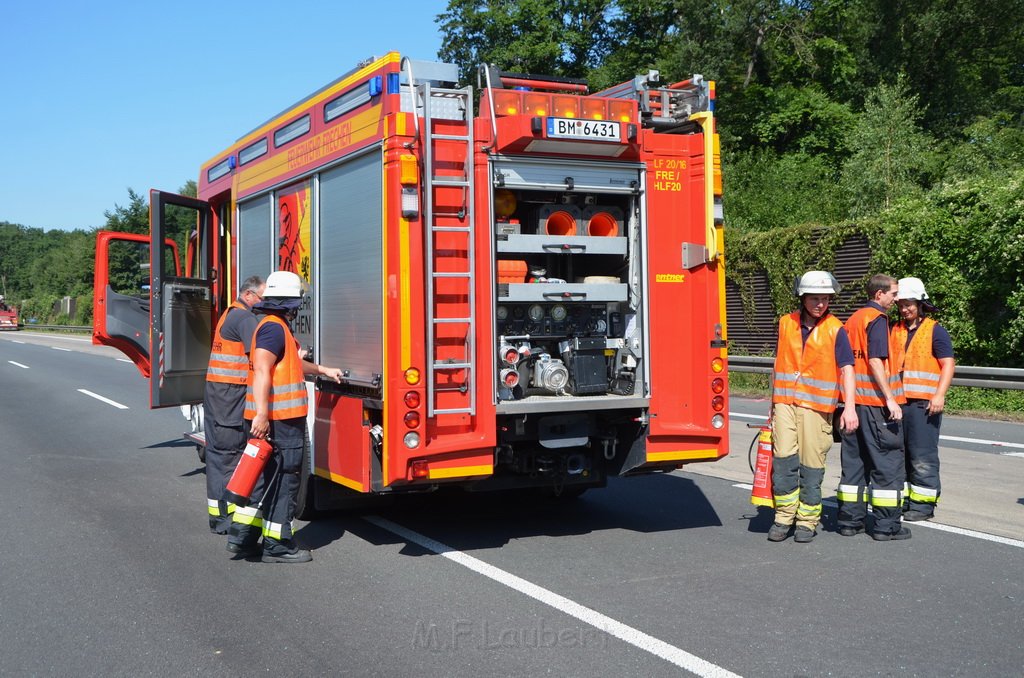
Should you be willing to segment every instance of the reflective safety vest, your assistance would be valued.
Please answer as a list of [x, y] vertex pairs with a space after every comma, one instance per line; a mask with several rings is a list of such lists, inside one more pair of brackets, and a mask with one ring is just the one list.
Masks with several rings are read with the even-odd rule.
[[909, 331], [903, 322], [898, 323], [892, 330], [890, 344], [890, 359], [895, 372], [901, 375], [906, 399], [930, 399], [936, 395], [941, 373], [941, 365], [932, 352], [935, 321], [930, 318], [924, 318], [907, 346]]
[[840, 392], [838, 377], [839, 372], [835, 357], [836, 336], [843, 325], [839, 319], [831, 315], [826, 316], [812, 329], [805, 343], [803, 343], [799, 311], [780, 318], [777, 355], [774, 368], [773, 403], [789, 404], [807, 408], [830, 415], [836, 408]]
[[[269, 420], [281, 420], [305, 417], [308, 411], [308, 397], [298, 351], [299, 344], [292, 334], [286, 322], [277, 316], [267, 315], [259, 323], [253, 333], [252, 350], [256, 349], [256, 337], [261, 327], [268, 323], [277, 323], [285, 330], [285, 346], [284, 355], [274, 366], [271, 372], [272, 377], [269, 407]], [[251, 421], [256, 415], [256, 405], [253, 388], [254, 372], [252, 362], [250, 361], [245, 403], [244, 418]]]
[[207, 374], [206, 381], [240, 385], [246, 384], [248, 373], [248, 359], [242, 342], [230, 341], [223, 338], [221, 331], [229, 313], [236, 309], [249, 313], [248, 308], [237, 300], [231, 303], [229, 307], [222, 315], [217, 324], [213, 339]]
[[[845, 323], [855, 360], [854, 368], [856, 385], [855, 404], [884, 407], [885, 401], [883, 392], [874, 382], [868, 364], [868, 344], [867, 329], [869, 324], [884, 313], [876, 308], [870, 306], [859, 309]], [[903, 393], [903, 387], [898, 373], [893, 373], [890, 367], [891, 358], [883, 361], [885, 371], [888, 376], [888, 385], [897, 403], [904, 403], [906, 399]]]

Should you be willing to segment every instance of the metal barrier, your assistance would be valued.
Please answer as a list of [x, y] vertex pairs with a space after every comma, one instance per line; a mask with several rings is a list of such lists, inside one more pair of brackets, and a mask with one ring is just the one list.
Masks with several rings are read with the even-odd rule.
[[[952, 385], [959, 386], [996, 389], [1024, 390], [1024, 369], [966, 366], [957, 364]], [[729, 365], [731, 370], [739, 372], [770, 374], [774, 363], [774, 357], [746, 356], [729, 355]]]
[[92, 333], [92, 326], [67, 326], [51, 325], [31, 324], [19, 323], [19, 329], [24, 330], [41, 330], [56, 331], [81, 332]]

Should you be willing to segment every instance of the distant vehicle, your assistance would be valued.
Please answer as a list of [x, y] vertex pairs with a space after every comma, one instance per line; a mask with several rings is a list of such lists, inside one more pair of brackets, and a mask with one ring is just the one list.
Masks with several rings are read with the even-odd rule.
[[8, 305], [3, 296], [0, 294], [0, 330], [6, 330], [13, 331], [19, 329], [17, 310], [14, 306]]

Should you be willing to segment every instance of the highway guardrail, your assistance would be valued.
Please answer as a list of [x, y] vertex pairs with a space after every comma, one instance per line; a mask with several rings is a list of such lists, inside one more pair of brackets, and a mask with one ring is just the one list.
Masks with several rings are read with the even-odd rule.
[[[957, 365], [955, 369], [952, 385], [959, 386], [997, 389], [1024, 390], [1024, 369], [967, 366]], [[738, 372], [770, 374], [774, 363], [774, 357], [729, 355], [729, 365], [731, 370]]]

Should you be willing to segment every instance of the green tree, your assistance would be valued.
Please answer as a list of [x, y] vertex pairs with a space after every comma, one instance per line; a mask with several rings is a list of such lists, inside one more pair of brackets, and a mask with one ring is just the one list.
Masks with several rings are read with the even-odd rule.
[[881, 84], [870, 94], [864, 110], [850, 133], [847, 145], [853, 151], [843, 168], [843, 182], [851, 201], [851, 210], [854, 215], [864, 215], [890, 207], [897, 198], [914, 191], [924, 180], [925, 171], [931, 162], [929, 155], [933, 140], [917, 125], [923, 114], [918, 105], [918, 97], [909, 91], [906, 79], [900, 76], [894, 84]]
[[105, 211], [104, 215], [106, 219], [105, 230], [115, 231], [139, 234], [149, 233], [149, 209], [147, 200], [132, 189], [128, 187], [129, 203], [125, 206], [116, 204], [112, 210]]
[[608, 49], [605, 15], [612, 4], [611, 0], [491, 0], [487, 3], [476, 0], [450, 0], [446, 10], [437, 17], [445, 37], [439, 55], [441, 59], [459, 65], [463, 80], [468, 82], [475, 81], [475, 68], [479, 65], [493, 63], [508, 71], [583, 78], [599, 62]]

